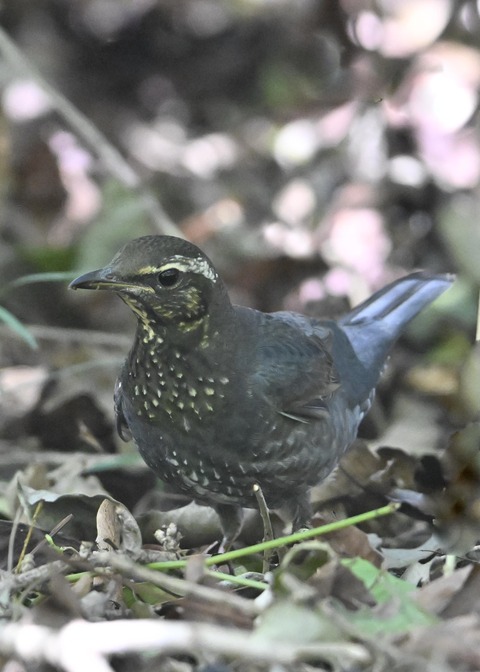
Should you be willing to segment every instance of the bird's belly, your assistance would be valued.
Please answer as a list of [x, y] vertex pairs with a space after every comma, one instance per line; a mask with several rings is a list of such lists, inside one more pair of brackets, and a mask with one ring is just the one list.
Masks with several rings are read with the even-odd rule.
[[266, 409], [259, 409], [251, 421], [233, 425], [226, 416], [223, 423], [205, 421], [194, 434], [187, 423], [158, 422], [152, 423], [125, 408], [127, 421], [136, 444], [145, 462], [160, 478], [193, 498], [206, 503], [225, 503], [255, 506], [254, 485], [259, 484], [270, 508], [281, 506], [286, 497], [322, 481], [331, 471], [355, 437], [362, 414], [359, 408], [346, 411], [343, 403], [333, 403], [326, 417], [302, 423]]
[[328, 476], [338, 463], [342, 456], [356, 438], [358, 427], [364, 415], [359, 407], [347, 410], [343, 404], [333, 404], [325, 418], [313, 419], [306, 423], [301, 423], [278, 415], [271, 420], [264, 441], [258, 445], [257, 454], [252, 464], [258, 482], [261, 486], [268, 504], [273, 508], [282, 504], [286, 497], [290, 497], [296, 491], [304, 491], [306, 487], [318, 484]]

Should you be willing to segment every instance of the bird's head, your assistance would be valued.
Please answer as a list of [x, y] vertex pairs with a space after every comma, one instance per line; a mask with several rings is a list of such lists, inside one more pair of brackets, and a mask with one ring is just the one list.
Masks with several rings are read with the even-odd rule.
[[169, 236], [146, 236], [129, 241], [105, 267], [85, 274], [75, 279], [69, 286], [73, 289], [93, 289], [110, 290], [116, 292], [133, 311], [139, 320], [147, 329], [156, 324], [176, 327], [179, 331], [188, 332], [197, 328], [210, 311], [213, 303], [228, 301], [224, 286], [214, 267], [206, 255], [194, 245], [182, 239]]

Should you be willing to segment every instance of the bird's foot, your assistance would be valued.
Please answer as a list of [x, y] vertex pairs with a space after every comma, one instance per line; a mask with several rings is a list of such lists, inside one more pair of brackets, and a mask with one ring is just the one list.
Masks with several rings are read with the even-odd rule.
[[241, 507], [230, 505], [218, 504], [214, 507], [220, 520], [220, 524], [223, 532], [223, 536], [221, 544], [220, 543], [219, 553], [225, 553], [230, 549], [241, 532], [243, 520], [243, 510]]

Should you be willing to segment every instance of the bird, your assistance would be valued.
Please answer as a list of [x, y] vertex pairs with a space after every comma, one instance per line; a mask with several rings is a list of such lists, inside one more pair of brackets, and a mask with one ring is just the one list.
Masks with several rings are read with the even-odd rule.
[[418, 271], [393, 282], [337, 320], [317, 319], [289, 311], [268, 313], [231, 303], [227, 289], [210, 259], [194, 244], [174, 236], [152, 235], [130, 240], [104, 268], [83, 274], [70, 284], [71, 289], [109, 290], [117, 294], [135, 315], [137, 323], [133, 344], [115, 385], [114, 404], [118, 434], [126, 441], [132, 438], [146, 464], [171, 488], [217, 511], [223, 534], [223, 548], [231, 547], [242, 529], [243, 508], [257, 508], [254, 487], [260, 487], [269, 510], [277, 510], [297, 529], [308, 526], [311, 518], [310, 489], [327, 477], [356, 438], [359, 425], [369, 409], [392, 346], [412, 318], [451, 286], [455, 276]]

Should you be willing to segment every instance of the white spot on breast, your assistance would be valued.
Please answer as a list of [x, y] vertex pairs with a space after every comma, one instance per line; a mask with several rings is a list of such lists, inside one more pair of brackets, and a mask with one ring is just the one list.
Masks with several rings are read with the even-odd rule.
[[207, 396], [213, 396], [215, 394], [215, 390], [213, 388], [207, 387], [204, 390], [204, 391]]

